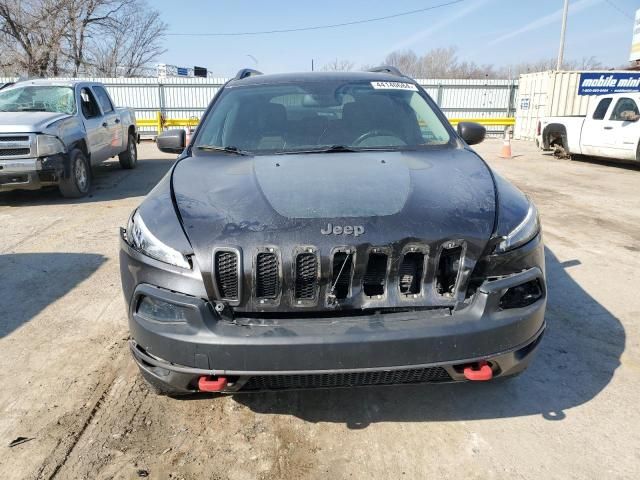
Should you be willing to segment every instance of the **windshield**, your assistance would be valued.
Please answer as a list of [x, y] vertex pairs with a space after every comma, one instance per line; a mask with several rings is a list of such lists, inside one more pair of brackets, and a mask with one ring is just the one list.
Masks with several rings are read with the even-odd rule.
[[75, 113], [75, 104], [73, 90], [71, 87], [58, 86], [30, 86], [20, 86], [0, 91], [0, 111], [7, 112], [33, 111], [54, 112], [65, 113], [70, 115]]
[[260, 154], [323, 150], [342, 151], [365, 149], [413, 149], [427, 145], [443, 145], [449, 143], [450, 135], [430, 104], [414, 84], [400, 82], [342, 81], [324, 81], [293, 84], [259, 85], [226, 88], [204, 121], [194, 144], [196, 148], [205, 149], [215, 146]]

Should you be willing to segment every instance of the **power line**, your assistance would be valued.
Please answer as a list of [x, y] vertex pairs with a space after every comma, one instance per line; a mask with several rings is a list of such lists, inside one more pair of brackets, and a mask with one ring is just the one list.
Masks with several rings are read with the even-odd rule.
[[210, 33], [167, 33], [168, 36], [244, 36], [274, 34], [306, 31], [336, 28], [367, 23], [381, 21], [421, 13], [432, 10], [453, 5], [463, 2], [465, 0], [453, 0], [447, 2], [420, 9], [398, 13], [380, 17], [352, 21], [343, 23], [323, 25], [284, 29], [264, 31], [238, 32]]
[[630, 14], [621, 8], [617, 5], [611, 0], [606, 0], [607, 3], [613, 8], [623, 15], [632, 20], [635, 20], [635, 17], [634, 17]]

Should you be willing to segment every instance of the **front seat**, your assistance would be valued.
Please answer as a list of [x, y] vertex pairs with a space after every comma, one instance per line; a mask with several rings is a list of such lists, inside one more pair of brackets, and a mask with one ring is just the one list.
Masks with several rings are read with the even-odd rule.
[[256, 148], [259, 150], [273, 150], [282, 149], [286, 145], [287, 117], [286, 110], [284, 106], [280, 104], [268, 103], [261, 105], [256, 113], [257, 117], [258, 129], [260, 137]]

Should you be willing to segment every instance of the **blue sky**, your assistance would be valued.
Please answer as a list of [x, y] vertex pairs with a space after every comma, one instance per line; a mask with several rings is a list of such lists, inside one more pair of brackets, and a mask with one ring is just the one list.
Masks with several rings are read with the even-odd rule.
[[[330, 29], [266, 35], [223, 37], [185, 36], [168, 36], [166, 44], [168, 50], [159, 61], [180, 66], [204, 66], [220, 76], [228, 76], [243, 67], [256, 67], [253, 57], [257, 60], [257, 68], [266, 72], [309, 71], [312, 57], [318, 67], [336, 58], [352, 60], [357, 65], [381, 63], [387, 53], [399, 49], [411, 49], [419, 54], [435, 47], [458, 46], [460, 59], [499, 66], [557, 56], [563, 0], [465, 0], [457, 4], [407, 16], [375, 22]], [[171, 33], [217, 33], [273, 30], [338, 23], [383, 16], [444, 3], [448, 0], [405, 0], [401, 2], [376, 2], [369, 0], [325, 0], [314, 2], [275, 0], [268, 1], [250, 0], [180, 0], [152, 0], [152, 4], [159, 10]], [[607, 66], [615, 67], [626, 63], [629, 54], [634, 12], [640, 7], [640, 0], [571, 0], [565, 54], [565, 58], [572, 59], [594, 56]]]

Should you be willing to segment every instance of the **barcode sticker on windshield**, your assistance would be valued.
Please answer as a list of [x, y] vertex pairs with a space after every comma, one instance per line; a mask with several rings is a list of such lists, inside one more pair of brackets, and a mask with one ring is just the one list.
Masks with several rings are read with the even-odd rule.
[[379, 81], [375, 81], [370, 83], [374, 89], [384, 89], [403, 90], [418, 91], [417, 86], [413, 84], [404, 82], [397, 82]]

